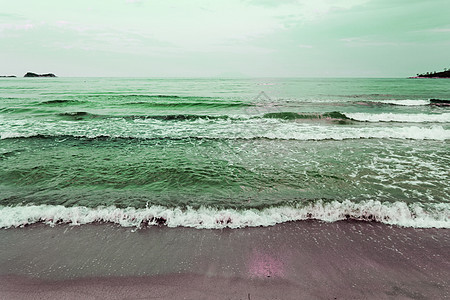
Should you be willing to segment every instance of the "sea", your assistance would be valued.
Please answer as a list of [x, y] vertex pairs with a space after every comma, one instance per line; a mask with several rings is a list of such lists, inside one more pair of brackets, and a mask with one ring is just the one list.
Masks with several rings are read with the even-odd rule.
[[450, 99], [450, 81], [442, 79], [311, 78], [4, 78], [0, 82], [0, 228], [24, 227], [38, 222], [51, 226], [108, 223], [137, 230], [154, 226], [216, 229], [270, 226], [291, 221], [316, 220], [323, 222], [336, 222], [342, 220], [361, 220], [361, 224], [382, 223], [400, 227], [429, 228], [450, 228], [450, 106], [430, 105], [430, 99]]

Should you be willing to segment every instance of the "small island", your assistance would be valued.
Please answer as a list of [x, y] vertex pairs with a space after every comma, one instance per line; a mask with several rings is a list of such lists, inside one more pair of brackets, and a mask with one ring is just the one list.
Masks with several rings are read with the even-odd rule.
[[444, 69], [444, 71], [439, 72], [433, 71], [435, 72], [429, 72], [421, 74], [416, 74], [416, 76], [410, 77], [408, 78], [450, 78], [450, 69]]
[[16, 78], [16, 76], [14, 75], [0, 75], [0, 78]]
[[57, 77], [56, 75], [52, 73], [42, 74], [38, 74], [30, 72], [27, 73], [23, 76], [26, 77]]

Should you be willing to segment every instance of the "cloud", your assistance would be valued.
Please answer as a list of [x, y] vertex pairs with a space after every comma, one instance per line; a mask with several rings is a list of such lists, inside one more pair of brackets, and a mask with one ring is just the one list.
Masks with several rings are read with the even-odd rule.
[[405, 46], [414, 45], [414, 43], [410, 42], [386, 41], [388, 40], [378, 40], [374, 38], [362, 37], [349, 37], [347, 38], [343, 38], [339, 39], [339, 41], [345, 43], [347, 47], [348, 46], [371, 46], [375, 47], [388, 46]]
[[[26, 8], [22, 0], [18, 0], [17, 3], [8, 3], [9, 9], [12, 13], [23, 16], [34, 22], [44, 22], [55, 26], [62, 30], [75, 31], [81, 33], [95, 44], [95, 39], [99, 39], [112, 45], [118, 45], [117, 41], [105, 37], [105, 33], [110, 32], [119, 39], [123, 39], [123, 33], [131, 34], [146, 40], [151, 40], [157, 44], [169, 44], [185, 51], [212, 51], [245, 49], [249, 50], [262, 51], [261, 39], [269, 39], [279, 33], [286, 32], [290, 27], [322, 17], [332, 11], [342, 9], [348, 9], [367, 0], [286, 0], [282, 1], [268, 0], [234, 0], [220, 1], [198, 0], [187, 1], [171, 0], [129, 0], [113, 1], [106, 6], [100, 2], [83, 0], [78, 1], [67, 4], [53, 0], [43, 1], [52, 6], [51, 10], [42, 9], [42, 5], [35, 2], [27, 2]], [[104, 35], [99, 37], [99, 32]]]
[[[192, 0], [188, 1], [172, 0], [121, 0], [101, 1], [83, 0], [71, 1], [49, 0], [4, 0], [0, 14], [0, 41], [3, 56], [9, 55], [7, 63], [16, 64], [28, 58], [32, 63], [38, 56], [40, 61], [53, 63], [58, 55], [64, 63], [69, 58], [77, 68], [99, 66], [127, 74], [134, 74], [136, 68], [142, 70], [142, 74], [154, 74], [155, 66], [159, 66], [171, 75], [190, 74], [207, 74], [211, 72], [239, 72], [257, 75], [274, 75], [323, 74], [322, 70], [333, 73], [351, 63], [355, 66], [354, 73], [371, 67], [380, 68], [380, 63], [387, 62], [394, 65], [401, 60], [394, 59], [393, 51], [403, 58], [410, 57], [408, 67], [422, 62], [424, 66], [431, 60], [440, 61], [445, 60], [447, 39], [442, 37], [450, 31], [448, 24], [448, 0], [422, 1], [354, 0]], [[422, 56], [427, 51], [436, 55]], [[352, 63], [356, 59], [361, 66]]]
[[0, 38], [13, 37], [20, 37], [23, 32], [26, 32], [31, 31], [36, 28], [36, 24], [35, 24], [28, 22], [22, 22], [20, 23], [6, 23], [0, 24]]
[[125, 3], [131, 4], [140, 5], [143, 3], [143, 0], [125, 0]]
[[23, 24], [0, 24], [0, 31], [9, 30], [30, 30], [36, 27], [34, 26], [36, 25], [29, 23], [25, 23]]
[[442, 33], [450, 33], [450, 28], [435, 28], [427, 30], [426, 29], [427, 32]]

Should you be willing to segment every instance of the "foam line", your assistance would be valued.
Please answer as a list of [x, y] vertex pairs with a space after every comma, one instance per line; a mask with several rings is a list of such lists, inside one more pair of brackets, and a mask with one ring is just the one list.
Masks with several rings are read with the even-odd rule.
[[377, 114], [365, 113], [346, 113], [345, 115], [350, 118], [357, 121], [378, 122], [397, 122], [420, 123], [450, 123], [450, 113], [436, 114], [406, 114], [384, 113]]
[[274, 119], [261, 119], [240, 121], [222, 120], [198, 120], [185, 123], [181, 126], [176, 122], [170, 122], [151, 119], [153, 120], [136, 120], [129, 122], [123, 120], [119, 122], [102, 120], [93, 124], [89, 122], [81, 123], [74, 126], [73, 122], [58, 122], [54, 123], [38, 122], [28, 122], [24, 120], [18, 120], [14, 122], [0, 124], [0, 139], [36, 137], [42, 136], [51, 137], [70, 136], [82, 138], [108, 137], [113, 138], [157, 139], [170, 138], [177, 139], [184, 138], [227, 139], [256, 139], [260, 138], [294, 140], [339, 140], [373, 138], [383, 139], [387, 138], [423, 140], [450, 140], [450, 131], [442, 126], [434, 124], [430, 126], [378, 126], [374, 127], [358, 126], [327, 126]]
[[155, 225], [166, 225], [170, 227], [186, 227], [216, 229], [227, 228], [237, 228], [263, 226], [271, 226], [283, 222], [315, 219], [330, 222], [348, 219], [374, 221], [405, 227], [426, 228], [450, 228], [450, 203], [430, 204], [426, 206], [417, 203], [408, 206], [405, 202], [383, 203], [376, 201], [368, 201], [356, 203], [347, 200], [342, 202], [324, 202], [320, 200], [312, 204], [266, 208], [261, 210], [253, 209], [240, 210], [230, 209], [221, 209], [202, 207], [198, 209], [189, 208], [185, 209], [159, 206], [152, 206], [141, 209], [132, 208], [100, 207], [95, 208], [54, 206], [50, 205], [38, 205], [7, 207], [0, 207], [0, 228], [20, 227], [40, 222], [53, 226], [60, 223], [78, 225], [99, 222], [108, 222], [118, 224], [125, 227], [139, 227]]

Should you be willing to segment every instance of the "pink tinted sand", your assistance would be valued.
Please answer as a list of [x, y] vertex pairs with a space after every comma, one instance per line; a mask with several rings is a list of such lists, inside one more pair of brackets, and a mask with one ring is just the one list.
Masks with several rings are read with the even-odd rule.
[[282, 278], [286, 275], [284, 266], [283, 261], [270, 254], [264, 253], [260, 251], [254, 251], [251, 256], [248, 265], [248, 273], [250, 276], [261, 277], [278, 277]]
[[52, 228], [42, 225], [0, 231], [0, 299], [227, 299], [444, 299], [449, 296], [450, 276], [450, 229], [418, 229], [393, 227], [377, 223], [347, 221], [332, 223], [313, 221], [287, 223], [265, 228], [250, 228], [234, 230], [202, 230], [183, 228], [152, 227], [134, 232], [130, 229], [107, 224], [99, 225], [85, 225], [77, 227], [63, 225]]

